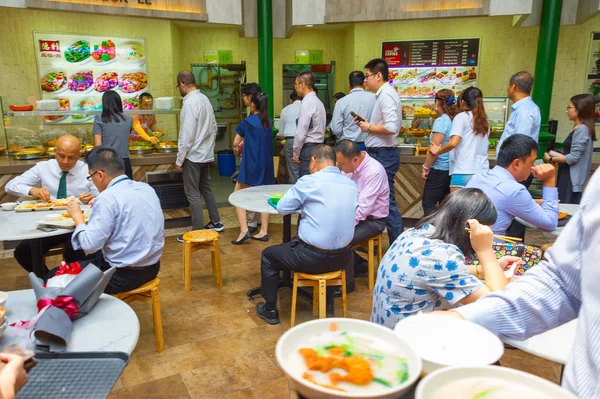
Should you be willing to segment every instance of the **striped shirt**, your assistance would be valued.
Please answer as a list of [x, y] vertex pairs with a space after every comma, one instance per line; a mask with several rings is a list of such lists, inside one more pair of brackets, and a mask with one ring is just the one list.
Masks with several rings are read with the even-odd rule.
[[600, 292], [596, 286], [600, 278], [600, 269], [597, 261], [600, 257], [600, 172], [595, 172], [584, 194], [579, 211], [569, 222], [555, 243], [546, 254], [546, 259], [530, 270], [521, 278], [500, 291], [492, 293], [472, 304], [456, 309], [466, 319], [481, 325], [498, 335], [502, 339], [523, 340], [578, 318], [577, 330], [573, 349], [565, 369], [563, 387], [583, 399], [600, 398], [600, 348]]

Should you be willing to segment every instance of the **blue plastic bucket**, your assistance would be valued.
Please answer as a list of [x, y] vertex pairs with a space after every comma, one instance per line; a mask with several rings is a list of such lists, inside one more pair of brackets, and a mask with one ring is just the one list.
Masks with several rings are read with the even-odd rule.
[[236, 169], [235, 156], [232, 150], [222, 150], [217, 152], [217, 159], [219, 174], [221, 176], [225, 176], [229, 177], [234, 174]]

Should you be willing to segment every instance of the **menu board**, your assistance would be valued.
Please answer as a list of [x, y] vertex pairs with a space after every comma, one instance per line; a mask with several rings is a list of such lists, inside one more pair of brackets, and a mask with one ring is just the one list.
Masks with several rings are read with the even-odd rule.
[[449, 39], [447, 40], [437, 40], [386, 42], [382, 44], [382, 55], [389, 67], [389, 80], [401, 97], [434, 97], [437, 90], [444, 89], [451, 89], [458, 95], [467, 87], [476, 85], [478, 74], [479, 39]]
[[[37, 33], [34, 37], [38, 65], [40, 89], [43, 99], [57, 99], [60, 103], [60, 110], [101, 110], [102, 94], [108, 90], [115, 90], [120, 96], [125, 110], [137, 109], [139, 105], [139, 95], [148, 90], [148, 80], [146, 68], [146, 47], [143, 39], [134, 39], [93, 36], [83, 36]], [[76, 115], [74, 116], [46, 117], [47, 122], [54, 123], [84, 122], [93, 120], [93, 115]]]
[[589, 60], [585, 90], [595, 96], [595, 111], [596, 125], [600, 124], [600, 32], [593, 32], [590, 48]]

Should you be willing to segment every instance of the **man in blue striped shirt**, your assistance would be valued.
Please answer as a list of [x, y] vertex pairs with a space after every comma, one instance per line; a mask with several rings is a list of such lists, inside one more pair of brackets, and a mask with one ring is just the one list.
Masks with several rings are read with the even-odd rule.
[[576, 337], [570, 358], [566, 365], [562, 386], [582, 399], [590, 399], [600, 397], [600, 307], [600, 292], [597, 286], [600, 276], [598, 261], [600, 257], [600, 172], [596, 171], [591, 179], [584, 194], [579, 210], [568, 223], [554, 245], [549, 249], [541, 263], [528, 271], [525, 275], [502, 290], [491, 293], [474, 303], [446, 313], [462, 317], [485, 327], [503, 339], [524, 340], [578, 318]]

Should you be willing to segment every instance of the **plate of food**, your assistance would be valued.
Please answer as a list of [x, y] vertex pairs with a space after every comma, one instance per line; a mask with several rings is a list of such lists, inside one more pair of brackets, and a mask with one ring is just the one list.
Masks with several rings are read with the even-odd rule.
[[290, 329], [279, 338], [276, 347], [276, 358], [279, 365], [289, 378], [292, 386], [301, 394], [308, 398], [362, 398], [395, 399], [400, 397], [409, 390], [419, 377], [422, 365], [421, 360], [411, 348], [391, 330], [377, 324], [355, 319], [341, 318], [326, 318], [303, 323]]
[[44, 92], [57, 94], [67, 90], [67, 75], [65, 71], [57, 70], [47, 72], [40, 80], [41, 87]]
[[73, 74], [69, 77], [68, 86], [70, 91], [72, 92], [81, 94], [89, 92], [93, 89], [94, 79], [92, 70], [82, 70], [84, 71], [79, 71]]
[[43, 211], [65, 209], [72, 200], [76, 200], [74, 196], [69, 197], [64, 199], [55, 199], [47, 202], [40, 200], [24, 201], [19, 204], [15, 209], [15, 211], [20, 212]]
[[95, 44], [92, 51], [91, 55], [93, 62], [97, 65], [106, 65], [111, 63], [115, 61], [117, 53], [115, 44], [110, 40], [105, 40], [99, 44]]
[[[38, 225], [46, 226], [50, 227], [67, 228], [75, 228], [75, 223], [71, 216], [66, 212], [61, 213], [55, 213], [47, 215], [43, 219], [38, 221]], [[84, 217], [84, 221], [87, 222], [91, 213], [91, 209], [81, 210]]]
[[506, 398], [523, 399], [575, 399], [576, 397], [558, 385], [544, 379], [525, 372], [505, 367], [493, 366], [485, 366], [481, 367], [455, 367], [442, 369], [432, 373], [419, 382], [415, 395], [415, 399], [445, 399], [449, 398], [456, 399], [502, 399]]
[[155, 146], [159, 153], [166, 153], [177, 152], [178, 150], [178, 146], [177, 142], [169, 141], [163, 141], [165, 142], [161, 142], [156, 145]]
[[139, 97], [135, 96], [137, 97], [133, 97], [127, 98], [122, 100], [123, 109], [126, 110], [137, 110], [139, 107]]
[[108, 90], [114, 89], [119, 83], [119, 77], [117, 72], [105, 72], [96, 78], [94, 85], [95, 90], [99, 92], [104, 92]]
[[413, 107], [409, 106], [402, 106], [402, 116], [405, 117], [413, 117], [414, 115], [415, 110]]
[[141, 72], [124, 73], [119, 80], [119, 88], [121, 92], [129, 94], [137, 93], [147, 88], [147, 76], [145, 72]]
[[91, 53], [90, 48], [90, 43], [85, 40], [78, 40], [70, 45], [64, 52], [64, 59], [68, 62], [72, 64], [81, 64], [89, 62]]
[[[94, 110], [97, 106], [93, 97], [89, 97], [81, 100], [76, 104], [75, 110], [82, 111]], [[91, 119], [95, 116], [86, 114], [78, 114], [71, 116], [73, 120], [80, 122], [86, 121]]]
[[411, 84], [415, 82], [417, 78], [418, 73], [418, 69], [409, 69], [404, 71], [404, 70], [399, 72], [395, 81], [398, 84]]
[[144, 46], [140, 43], [131, 41], [123, 43], [119, 46], [118, 55], [118, 59], [121, 64], [128, 66], [143, 66], [146, 62], [145, 54], [146, 54]]

